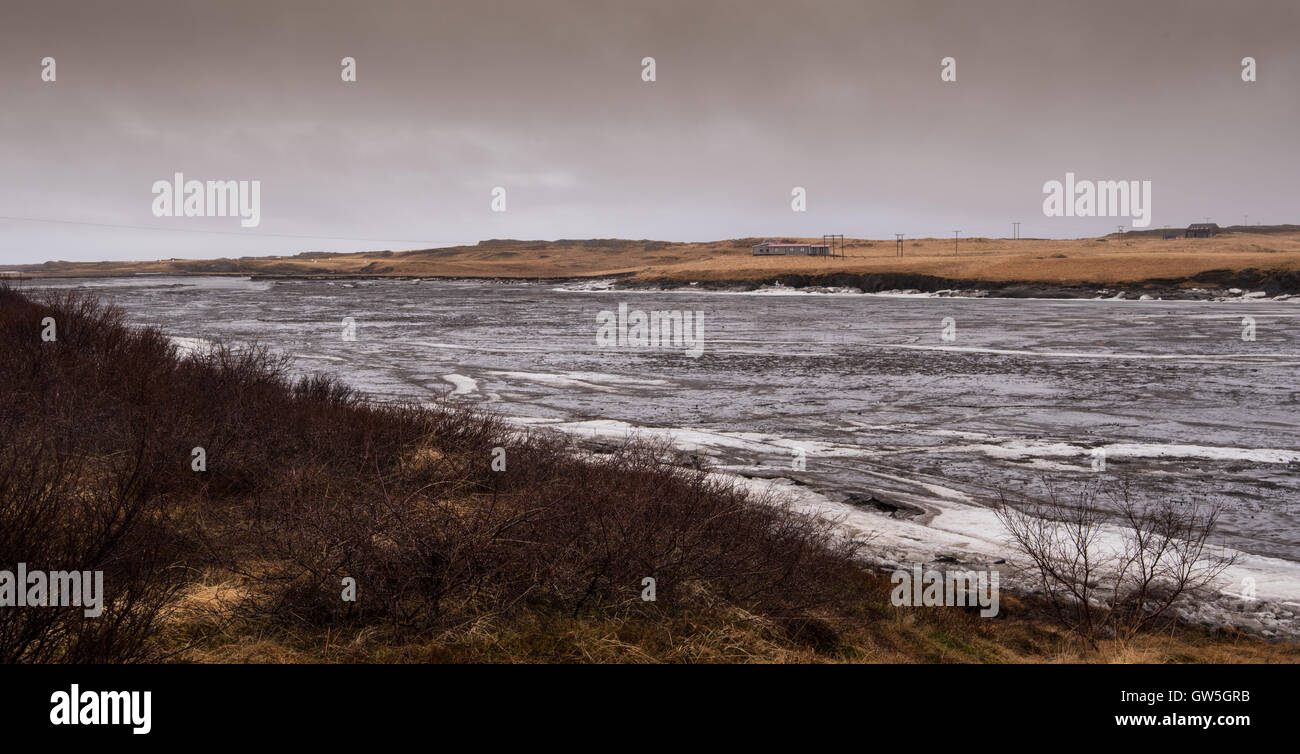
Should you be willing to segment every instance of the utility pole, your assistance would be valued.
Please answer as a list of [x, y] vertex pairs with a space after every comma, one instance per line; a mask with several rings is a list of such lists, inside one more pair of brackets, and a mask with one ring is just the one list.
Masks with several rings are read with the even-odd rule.
[[1248, 226], [1248, 214], [1244, 214], [1243, 217], [1243, 226]]
[[1117, 234], [1123, 234], [1124, 232], [1124, 226], [1122, 225], [1118, 225], [1117, 228]]
[[1013, 240], [1019, 240], [1020, 236], [1019, 231], [1020, 222], [1013, 222]]
[[896, 256], [902, 257], [904, 252], [903, 246], [903, 238], [904, 234], [900, 233], [896, 233]]
[[958, 236], [961, 231], [959, 230], [954, 230], [954, 255], [958, 255]]

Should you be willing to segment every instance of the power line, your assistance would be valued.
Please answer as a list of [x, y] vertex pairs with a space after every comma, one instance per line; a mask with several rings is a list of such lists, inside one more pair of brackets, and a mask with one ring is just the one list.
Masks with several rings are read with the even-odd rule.
[[0, 216], [0, 220], [110, 228], [168, 232], [175, 233], [192, 233], [234, 235], [252, 238], [269, 237], [300, 239], [348, 241], [361, 241], [371, 243], [399, 243], [441, 245], [473, 245], [475, 242], [449, 244], [443, 241], [432, 242], [427, 239], [379, 239], [371, 238], [305, 235], [190, 228], [167, 228], [152, 226], [131, 225], [28, 217]]

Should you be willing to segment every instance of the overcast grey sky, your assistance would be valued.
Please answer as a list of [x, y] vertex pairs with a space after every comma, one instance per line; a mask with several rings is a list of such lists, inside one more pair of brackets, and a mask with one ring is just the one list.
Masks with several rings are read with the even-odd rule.
[[[100, 3], [4, 0], [0, 43], [0, 216], [64, 221], [0, 220], [0, 262], [285, 254], [320, 249], [408, 248], [498, 238], [607, 237], [704, 240], [741, 236], [846, 234], [850, 236], [1007, 235], [1017, 219], [1025, 236], [1067, 237], [1112, 232], [1122, 218], [1044, 218], [1042, 184], [1072, 171], [1081, 178], [1152, 181], [1153, 225], [1180, 225], [1209, 216], [1219, 223], [1297, 221], [1300, 114], [1300, 3], [1293, 0], [1002, 0], [622, 1], [552, 0], [401, 2], [246, 0]], [[155, 218], [151, 185], [180, 171], [195, 180], [260, 179], [261, 225], [243, 230], [235, 218]], [[790, 210], [793, 186], [807, 188], [807, 213]], [[492, 187], [507, 188], [507, 212], [491, 212]], [[357, 82], [339, 79], [343, 56], [357, 59]], [[957, 82], [940, 81], [940, 59], [956, 59]], [[1258, 62], [1257, 82], [1241, 81], [1241, 58]], [[656, 58], [656, 82], [642, 82], [642, 58]], [[40, 80], [45, 56], [56, 58], [57, 81]], [[70, 224], [66, 221], [172, 229], [163, 231]]]

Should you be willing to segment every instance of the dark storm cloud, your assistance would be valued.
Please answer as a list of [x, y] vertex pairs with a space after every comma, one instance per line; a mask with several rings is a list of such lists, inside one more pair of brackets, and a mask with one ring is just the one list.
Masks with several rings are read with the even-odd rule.
[[[1153, 181], [1154, 225], [1181, 224], [1209, 215], [1221, 222], [1294, 220], [1300, 59], [1293, 42], [1300, 6], [1293, 2], [669, 2], [173, 2], [7, 4], [0, 34], [0, 215], [228, 231], [224, 234], [172, 233], [0, 220], [0, 264], [64, 259], [290, 253], [309, 248], [395, 248], [497, 237], [644, 237], [689, 240], [770, 234], [927, 235], [1004, 235], [1020, 219], [1024, 235], [1070, 236], [1112, 231], [1122, 218], [1046, 218], [1041, 213], [1042, 184], [1072, 171], [1085, 178]], [[189, 178], [262, 180], [262, 225], [244, 232], [231, 218], [158, 219], [150, 213], [152, 183], [181, 171]], [[490, 189], [508, 188], [508, 213], [490, 212]], [[808, 189], [808, 213], [790, 212], [791, 187]], [[358, 83], [341, 83], [339, 60], [357, 58]], [[939, 81], [940, 58], [957, 58], [957, 83]], [[40, 82], [40, 59], [57, 58], [58, 82]], [[1242, 83], [1240, 59], [1257, 58], [1259, 81]], [[640, 60], [655, 56], [658, 81], [642, 83]], [[353, 242], [286, 238], [274, 234], [357, 238]]]

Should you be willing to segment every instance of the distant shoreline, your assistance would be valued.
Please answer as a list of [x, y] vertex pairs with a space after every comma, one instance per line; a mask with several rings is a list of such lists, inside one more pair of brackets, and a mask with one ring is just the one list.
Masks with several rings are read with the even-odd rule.
[[1070, 240], [989, 238], [880, 240], [847, 238], [841, 256], [753, 255], [752, 248], [761, 238], [737, 238], [695, 243], [617, 239], [539, 241], [495, 239], [459, 247], [343, 253], [307, 252], [289, 256], [126, 262], [56, 262], [9, 266], [6, 271], [22, 273], [22, 280], [67, 277], [114, 277], [144, 275], [240, 275], [259, 280], [298, 279], [434, 279], [571, 283], [612, 279], [616, 287], [641, 290], [680, 287], [740, 291], [781, 286], [798, 289], [858, 290], [866, 293], [903, 292], [1007, 298], [1136, 298], [1206, 300], [1300, 295], [1300, 225], [1226, 229], [1213, 238], [1176, 238], [1145, 230]]
[[671, 279], [625, 281], [619, 287], [639, 289], [691, 287], [697, 289], [746, 291], [784, 287], [801, 290], [816, 289], [855, 289], [863, 293], [912, 293], [959, 297], [1084, 299], [1115, 298], [1135, 300], [1145, 297], [1162, 300], [1217, 300], [1241, 298], [1300, 299], [1300, 280], [1295, 276], [1279, 280], [1266, 275], [1225, 274], [1226, 283], [1217, 284], [1192, 280], [1173, 281], [1161, 279], [1106, 285], [1061, 285], [1029, 281], [997, 281], [959, 280], [923, 275], [887, 273], [879, 274], [857, 274], [838, 273], [827, 275], [781, 275], [765, 280], [710, 281], [690, 284]]
[[1236, 271], [1224, 270], [1183, 280], [1156, 279], [1106, 285], [1055, 284], [1023, 280], [992, 281], [960, 279], [905, 273], [833, 273], [816, 275], [782, 274], [768, 278], [694, 281], [676, 277], [643, 278], [631, 273], [616, 275], [538, 277], [534, 276], [328, 273], [322, 274], [273, 274], [241, 272], [123, 272], [88, 274], [30, 274], [5, 279], [12, 281], [151, 278], [156, 277], [237, 277], [260, 281], [315, 281], [346, 282], [387, 280], [417, 282], [423, 280], [499, 283], [582, 284], [610, 280], [609, 290], [748, 292], [787, 288], [800, 291], [875, 294], [908, 294], [966, 298], [1166, 300], [1191, 301], [1258, 300], [1300, 300], [1300, 275], [1252, 270]]

